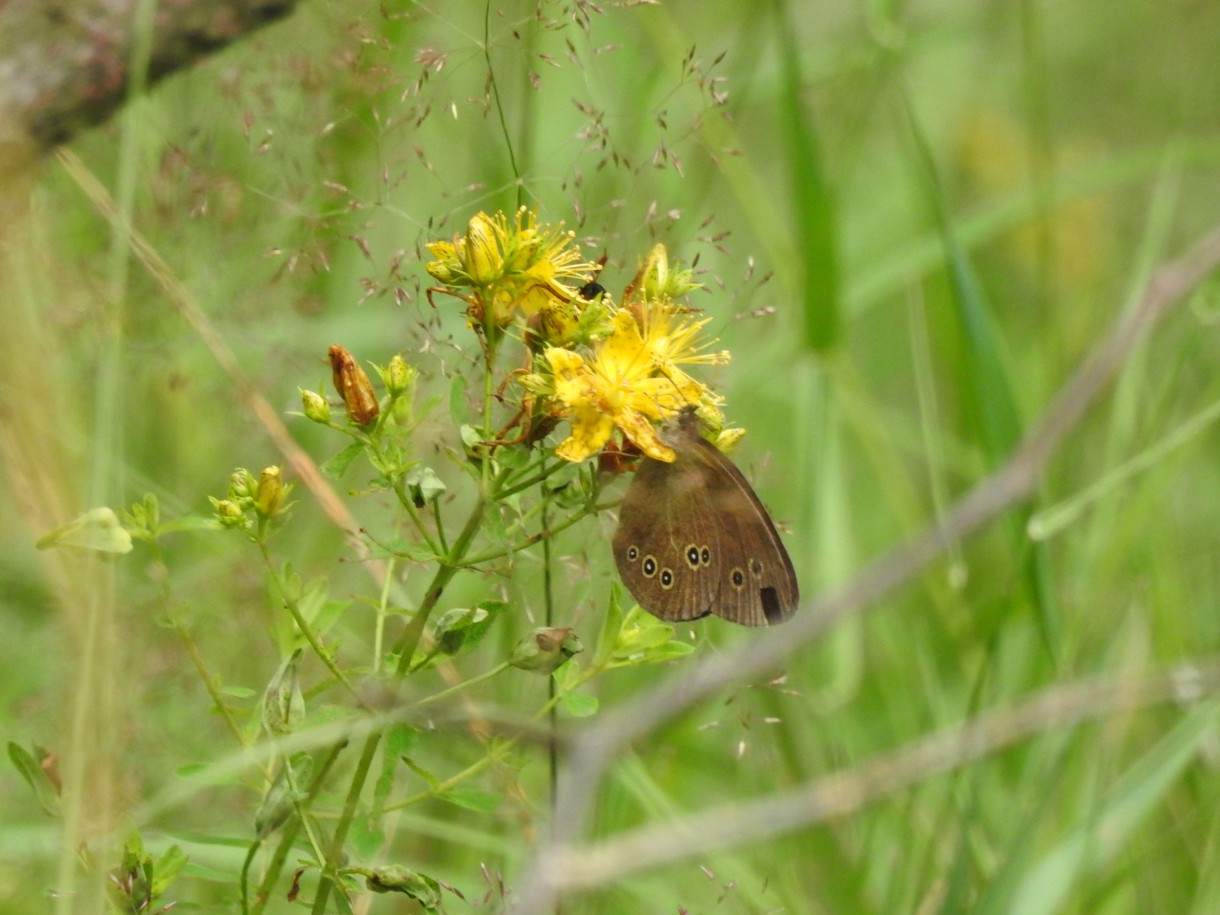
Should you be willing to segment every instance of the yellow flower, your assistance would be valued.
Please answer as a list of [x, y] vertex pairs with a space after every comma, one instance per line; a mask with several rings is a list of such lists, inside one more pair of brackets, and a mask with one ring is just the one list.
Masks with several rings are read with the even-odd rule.
[[612, 331], [595, 349], [589, 360], [570, 350], [550, 346], [543, 354], [552, 372], [549, 385], [536, 376], [526, 382], [530, 387], [543, 387], [556, 406], [556, 414], [571, 419], [571, 435], [556, 449], [557, 456], [577, 463], [603, 448], [616, 427], [648, 457], [672, 463], [675, 452], [661, 440], [653, 423], [674, 417], [683, 407], [692, 404], [714, 405], [717, 398], [703, 386], [678, 370], [669, 375], [657, 374], [657, 366], [631, 312], [619, 311], [614, 318]]
[[471, 322], [481, 326], [489, 313], [495, 326], [504, 328], [519, 315], [529, 318], [557, 299], [564, 302], [570, 301], [576, 292], [563, 281], [583, 281], [595, 265], [583, 261], [574, 240], [574, 233], [562, 231], [562, 223], [552, 226], [537, 223], [535, 213], [523, 207], [516, 212], [512, 227], [502, 211], [491, 217], [481, 211], [469, 220], [465, 236], [455, 236], [453, 240], [432, 242], [426, 246], [435, 259], [425, 267], [433, 277], [446, 286], [473, 289], [467, 300]]
[[706, 352], [706, 345], [698, 340], [699, 333], [711, 319], [695, 321], [679, 321], [680, 309], [670, 300], [662, 298], [645, 299], [632, 308], [639, 314], [643, 342], [654, 370], [678, 385], [695, 383], [678, 365], [686, 364], [725, 365], [730, 359], [729, 351]]

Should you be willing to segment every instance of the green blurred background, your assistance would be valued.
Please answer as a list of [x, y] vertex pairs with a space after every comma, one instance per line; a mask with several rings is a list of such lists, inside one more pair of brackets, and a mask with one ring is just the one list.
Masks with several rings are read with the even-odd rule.
[[[340, 342], [367, 365], [401, 352], [422, 371], [420, 451], [454, 487], [464, 483], [448, 455], [459, 443], [445, 413], [452, 377], [474, 371], [478, 349], [454, 300], [427, 301], [424, 243], [459, 232], [474, 212], [515, 209], [519, 196], [577, 232], [590, 259], [609, 255], [601, 283], [617, 295], [655, 241], [698, 270], [706, 289], [692, 298], [734, 361], [704, 376], [726, 395], [728, 419], [750, 431], [735, 455], [784, 529], [806, 596], [845, 580], [867, 560], [922, 528], [1005, 456], [1085, 352], [1138, 295], [1151, 270], [1211, 225], [1220, 211], [1220, 7], [1207, 3], [676, 3], [653, 5], [316, 3], [164, 84], [70, 146], [86, 170], [130, 207], [131, 218], [308, 453], [321, 463], [344, 443], [296, 416], [299, 388], [329, 387], [326, 347]], [[148, 809], [186, 771], [239, 750], [214, 713], [171, 614], [217, 678], [250, 708], [279, 663], [259, 557], [236, 536], [183, 533], [164, 541], [164, 566], [142, 548], [109, 562], [35, 551], [36, 538], [96, 503], [125, 507], [152, 491], [166, 518], [205, 514], [233, 469], [283, 461], [237, 385], [60, 161], [50, 159], [34, 192], [30, 230], [7, 242], [20, 272], [5, 281], [4, 510], [0, 514], [0, 706], [6, 739], [69, 754], [88, 733], [114, 748], [115, 809], [156, 849], [177, 841], [193, 861], [170, 898], [226, 912], [261, 786], [254, 773]], [[1035, 512], [1101, 485], [1099, 495], [1043, 542], [1024, 536], [1027, 509], [1005, 518], [878, 609], [795, 657], [783, 682], [746, 684], [684, 717], [614, 768], [597, 813], [602, 833], [835, 772], [1054, 683], [1205, 659], [1220, 640], [1217, 471], [1215, 298], [1204, 291], [1139, 349], [1114, 388], [1050, 465]], [[564, 912], [1212, 912], [1220, 909], [1217, 711], [1207, 704], [1127, 714], [1030, 740], [1007, 752], [879, 800], [849, 819], [622, 882], [573, 899]], [[390, 856], [457, 886], [447, 911], [494, 911], [480, 863], [511, 882], [546, 821], [545, 754], [528, 751], [473, 786], [496, 801], [477, 811], [437, 799], [411, 807], [398, 822]], [[64, 878], [61, 832], [10, 767], [0, 782], [0, 909], [35, 912]], [[277, 556], [352, 604], [340, 630], [350, 664], [368, 651], [370, 580], [319, 508], [301, 488], [292, 522], [276, 542]], [[531, 549], [507, 568], [459, 578], [442, 608], [503, 596], [520, 610], [458, 667], [468, 677], [495, 663], [540, 616], [541, 553]], [[595, 635], [612, 577], [609, 515], [566, 532], [553, 546], [563, 582], [560, 623]], [[490, 681], [476, 698], [523, 717], [545, 698], [545, 683], [523, 675]], [[486, 751], [459, 731], [419, 750], [427, 768], [445, 778]], [[108, 593], [116, 637], [99, 662], [86, 607], [64, 595]], [[648, 689], [665, 671], [643, 667], [599, 680], [603, 705]], [[754, 634], [709, 620], [682, 633], [707, 653]], [[78, 687], [101, 663], [114, 689], [82, 718]], [[355, 494], [346, 501], [364, 524], [386, 530], [390, 500]], [[361, 490], [368, 474], [353, 467], [336, 488]], [[1115, 470], [1170, 443], [1123, 480]], [[1197, 433], [1176, 444], [1175, 430], [1195, 418]], [[382, 897], [372, 911], [414, 911]]]

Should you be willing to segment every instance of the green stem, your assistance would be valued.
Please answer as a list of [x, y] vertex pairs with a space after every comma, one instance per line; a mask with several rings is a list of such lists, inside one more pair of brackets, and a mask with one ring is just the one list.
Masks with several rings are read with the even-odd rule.
[[[558, 766], [558, 732], [557, 707], [554, 703], [557, 697], [557, 685], [554, 676], [548, 676], [548, 703], [552, 705], [548, 718], [549, 741], [548, 746], [548, 768], [550, 796], [550, 810], [553, 822], [556, 809]], [[543, 539], [543, 579], [545, 614], [545, 623], [548, 628], [554, 626], [553, 558], [551, 549], [552, 541], [549, 536]], [[541, 480], [539, 486], [541, 498], [541, 533], [548, 530], [548, 494]]]
[[[507, 497], [530, 488], [544, 481], [565, 463], [561, 461], [547, 467], [543, 461], [541, 470], [535, 475], [527, 479], [514, 482], [504, 488], [500, 495], [503, 497]], [[527, 471], [531, 469], [532, 464], [522, 470]]]
[[509, 132], [508, 125], [490, 53], [490, 34], [491, 2], [486, 2], [485, 7], [483, 49], [486, 66], [494, 103], [513, 174], [518, 186], [518, 205], [521, 205], [521, 193], [520, 172], [516, 159], [513, 142]]
[[[385, 813], [406, 808], [415, 803], [441, 795], [487, 769], [493, 763], [498, 761], [519, 742], [519, 738], [514, 737], [498, 744], [483, 757], [463, 770], [421, 792], [404, 798], [401, 802], [385, 807]], [[533, 716], [535, 721], [549, 715], [557, 706], [560, 697], [553, 697]]]
[[371, 668], [374, 673], [379, 673], [381, 669], [382, 657], [382, 651], [385, 635], [385, 626], [388, 616], [387, 611], [390, 587], [393, 580], [395, 565], [395, 557], [390, 557], [386, 566], [382, 588], [378, 605], [373, 650], [371, 661]]
[[294, 799], [293, 804], [300, 826], [304, 831], [317, 861], [321, 863], [324, 853], [319, 839], [313, 827], [306, 815], [307, 809], [304, 802], [304, 793], [300, 789], [292, 769], [291, 762], [288, 757], [283, 757], [282, 762], [284, 768], [285, 778]]
[[[462, 567], [461, 562], [479, 529], [489, 502], [489, 495], [496, 493], [493, 485], [488, 487], [475, 504], [465, 525], [450, 551], [441, 562], [414, 618], [396, 645], [398, 656], [396, 675], [400, 683], [408, 671], [427, 620], [448, 583]], [[345, 802], [323, 863], [323, 872], [311, 911], [316, 915], [324, 913], [332, 886], [340, 887], [338, 869], [348, 834], [382, 736], [380, 731], [367, 736], [356, 766]]]
[[332, 885], [343, 892], [337, 873], [349, 829], [354, 818], [363, 789], [380, 741], [381, 732], [374, 732], [367, 736], [358, 761], [340, 819], [335, 828], [322, 868], [312, 911], [313, 915], [323, 915]]
[[[243, 915], [260, 915], [271, 897], [271, 892], [282, 871], [301, 825], [299, 819], [294, 819], [283, 827], [278, 845], [260, 883], [253, 912], [248, 912], [245, 906], [247, 894], [248, 865], [261, 843], [261, 839], [255, 841], [247, 858], [247, 865], [243, 867], [241, 890], [243, 902]], [[326, 758], [314, 774], [308, 794], [303, 800], [301, 807], [307, 810], [315, 799], [332, 767], [347, 744], [345, 739], [333, 744]]]
[[499, 549], [467, 558], [464, 563], [468, 566], [475, 566], [506, 557], [535, 544], [543, 541], [573, 526], [589, 516], [611, 508], [613, 504], [588, 506], [563, 521], [539, 531], [531, 535], [508, 550]]
[[345, 688], [361, 708], [367, 711], [368, 707], [359, 693], [335, 663], [333, 658], [327, 653], [301, 612], [297, 600], [288, 597], [276, 570], [265, 540], [260, 537], [258, 544], [270, 576], [275, 584], [296, 624], [317, 656], [331, 673]]
[[480, 674], [431, 695], [425, 697], [413, 703], [412, 707], [415, 708], [447, 698], [460, 692], [472, 686], [490, 679], [512, 666], [507, 662], [501, 663]]
[[402, 473], [387, 473], [383, 468], [399, 466], [397, 458], [387, 458], [382, 446], [383, 439], [379, 434], [386, 417], [392, 412], [397, 397], [393, 397], [379, 414], [374, 427], [370, 431], [332, 422], [326, 422], [325, 427], [346, 435], [373, 455], [375, 460], [369, 459], [375, 469], [391, 478], [390, 487], [418, 534], [434, 552], [442, 552], [433, 541], [429, 532], [412, 499], [406, 491]]
[[[240, 746], [247, 745], [241, 729], [236, 721], [229, 706], [220, 692], [217, 678], [211, 674], [195, 640], [182, 622], [173, 606], [173, 593], [170, 586], [171, 576], [166, 575], [161, 579], [160, 596], [166, 617], [171, 627], [179, 636], [216, 710], [223, 719]], [[149, 531], [149, 536], [141, 541], [148, 544], [156, 563], [165, 568], [169, 568], [160, 545], [157, 531]]]

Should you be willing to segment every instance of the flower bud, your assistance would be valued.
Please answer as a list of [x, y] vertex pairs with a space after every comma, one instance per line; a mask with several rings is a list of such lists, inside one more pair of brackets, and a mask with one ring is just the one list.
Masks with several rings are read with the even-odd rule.
[[260, 475], [255, 496], [255, 507], [259, 514], [267, 518], [274, 517], [283, 510], [284, 504], [290, 488], [282, 483], [280, 467], [273, 465], [263, 470]]
[[510, 655], [509, 664], [520, 669], [549, 674], [564, 663], [575, 654], [583, 650], [583, 645], [570, 628], [537, 628], [517, 644]]
[[384, 384], [390, 393], [396, 395], [405, 393], [409, 394], [418, 375], [418, 371], [409, 365], [401, 355], [395, 354], [382, 374]]
[[401, 893], [418, 902], [420, 907], [426, 911], [438, 911], [442, 901], [440, 885], [434, 878], [413, 871], [401, 865], [384, 865], [379, 867], [368, 869], [351, 869], [351, 872], [360, 874], [366, 878], [366, 886], [371, 892], [384, 894], [394, 892]]
[[[259, 838], [264, 838], [285, 822], [296, 811], [296, 805], [304, 794], [302, 786], [307, 786], [313, 774], [313, 762], [307, 753], [301, 752], [283, 761], [281, 769], [265, 794], [255, 815], [255, 830]], [[288, 767], [291, 767], [292, 779], [288, 778]]]
[[257, 485], [250, 471], [244, 468], [237, 468], [229, 477], [229, 498], [240, 503], [254, 498]]
[[631, 285], [637, 296], [644, 299], [658, 299], [677, 300], [702, 286], [693, 280], [693, 270], [671, 270], [664, 244], [658, 243], [649, 252]]
[[372, 423], [378, 415], [380, 408], [376, 395], [366, 373], [347, 350], [337, 345], [331, 345], [328, 354], [332, 370], [332, 379], [337, 392], [343, 400], [347, 415], [352, 422], [362, 426]]
[[428, 243], [426, 247], [436, 260], [426, 265], [426, 270], [433, 278], [446, 285], [459, 285], [462, 278], [462, 267], [455, 245], [446, 241]]
[[219, 499], [211, 498], [214, 516], [221, 526], [227, 528], [237, 528], [244, 527], [246, 522], [244, 514], [239, 506], [229, 499]]
[[312, 390], [300, 389], [303, 411], [306, 417], [314, 422], [324, 424], [329, 423], [331, 414], [329, 402], [319, 393]]
[[502, 274], [504, 261], [496, 241], [495, 225], [487, 213], [479, 212], [469, 220], [465, 242], [465, 262], [468, 274], [476, 285], [483, 286], [491, 284], [500, 278]]
[[298, 727], [305, 718], [305, 704], [299, 681], [298, 667], [303, 651], [298, 649], [284, 661], [266, 688], [263, 697], [262, 720], [263, 725], [269, 735], [282, 735], [290, 733]]

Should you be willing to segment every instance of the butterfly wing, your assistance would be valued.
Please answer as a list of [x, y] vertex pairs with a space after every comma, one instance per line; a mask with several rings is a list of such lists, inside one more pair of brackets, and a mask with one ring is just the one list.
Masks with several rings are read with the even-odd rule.
[[748, 482], [732, 462], [700, 436], [693, 412], [684, 414], [670, 443], [678, 456], [672, 464], [645, 459], [625, 497], [613, 543], [616, 562], [622, 579], [642, 607], [664, 619], [678, 621], [695, 619], [712, 613], [742, 625], [759, 626], [781, 622], [792, 615], [800, 598], [792, 562], [767, 513]]
[[719, 551], [714, 519], [706, 515], [704, 489], [707, 474], [701, 464], [681, 451], [673, 464], [645, 459], [629, 487], [620, 510], [620, 520], [612, 543], [619, 574], [638, 603], [659, 618], [675, 621], [693, 620], [712, 613], [718, 587], [712, 556]]
[[716, 518], [717, 546], [712, 565], [716, 570], [717, 588], [710, 611], [720, 617], [743, 625], [760, 626], [782, 622], [792, 615], [799, 601], [799, 592], [791, 560], [768, 514], [750, 485], [735, 465], [710, 443], [698, 437], [691, 450], [691, 460], [700, 467], [700, 514]]

